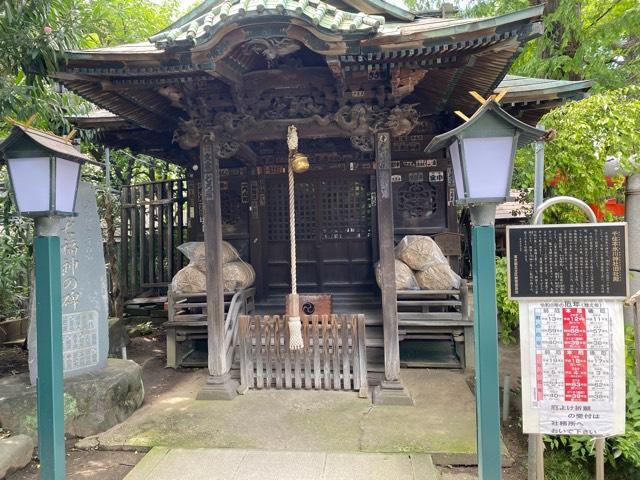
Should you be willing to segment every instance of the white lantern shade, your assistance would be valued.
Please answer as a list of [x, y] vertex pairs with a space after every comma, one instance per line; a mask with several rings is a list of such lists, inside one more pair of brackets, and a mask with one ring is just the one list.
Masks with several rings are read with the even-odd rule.
[[450, 156], [451, 157], [455, 183], [456, 188], [457, 198], [460, 199], [464, 198], [465, 187], [464, 186], [464, 180], [461, 163], [460, 154], [459, 142], [457, 140], [450, 144], [449, 148]]
[[80, 164], [73, 161], [57, 158], [55, 163], [56, 167], [55, 184], [56, 184], [55, 193], [55, 211], [70, 214], [74, 212], [80, 169]]
[[479, 199], [498, 199], [508, 197], [511, 186], [512, 158], [514, 150], [514, 136], [504, 137], [464, 138], [463, 143], [468, 183], [468, 197]]
[[14, 199], [18, 211], [22, 215], [33, 217], [60, 216], [69, 216], [74, 214], [75, 204], [80, 174], [81, 164], [92, 160], [75, 148], [68, 138], [59, 136], [16, 123], [13, 127], [9, 136], [0, 143], [0, 156], [6, 161]]
[[8, 170], [15, 202], [18, 210], [21, 214], [29, 216], [73, 215], [75, 204], [80, 171], [80, 163], [62, 158], [50, 157], [27, 157], [23, 158], [11, 158], [7, 160]]
[[8, 159], [8, 167], [14, 199], [20, 212], [49, 212], [50, 208], [51, 194], [51, 174], [50, 170], [51, 166], [51, 162], [49, 157], [39, 157], [35, 158], [18, 158]]

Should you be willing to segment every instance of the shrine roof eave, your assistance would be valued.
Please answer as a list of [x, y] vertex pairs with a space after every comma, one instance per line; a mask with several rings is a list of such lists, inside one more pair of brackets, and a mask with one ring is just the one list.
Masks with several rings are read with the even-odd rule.
[[497, 93], [506, 88], [508, 92], [503, 103], [510, 104], [533, 102], [555, 98], [581, 98], [593, 87], [593, 81], [589, 80], [576, 81], [562, 80], [544, 79], [511, 75], [506, 75], [495, 92]]
[[360, 24], [355, 30], [351, 30], [344, 20], [340, 30], [331, 29], [331, 19], [315, 24], [312, 17], [306, 14], [298, 14], [295, 10], [279, 12], [275, 9], [243, 14], [231, 10], [222, 22], [207, 29], [198, 27], [194, 30], [178, 32], [169, 45], [165, 37], [152, 37], [150, 41], [112, 47], [66, 51], [70, 66], [83, 61], [107, 62], [112, 61], [162, 61], [172, 55], [177, 49], [196, 52], [213, 48], [232, 30], [248, 25], [289, 24], [304, 28], [321, 40], [323, 46], [313, 49], [322, 54], [365, 54], [374, 51], [401, 51], [411, 48], [422, 48], [434, 43], [445, 41], [452, 43], [470, 39], [487, 31], [496, 31], [509, 25], [539, 21], [543, 11], [543, 6], [534, 6], [509, 14], [487, 18], [463, 18], [447, 19], [427, 18], [408, 23], [384, 23], [384, 19], [372, 17]]
[[[338, 8], [347, 9], [357, 13], [361, 12], [365, 14], [382, 15], [389, 18], [406, 21], [411, 21], [415, 19], [415, 15], [409, 11], [401, 7], [384, 0], [330, 0], [325, 3]], [[172, 31], [178, 30], [187, 26], [217, 9], [221, 10], [227, 1], [225, 0], [205, 0], [192, 10], [152, 37], [160, 37]], [[245, 4], [250, 2], [245, 0]]]

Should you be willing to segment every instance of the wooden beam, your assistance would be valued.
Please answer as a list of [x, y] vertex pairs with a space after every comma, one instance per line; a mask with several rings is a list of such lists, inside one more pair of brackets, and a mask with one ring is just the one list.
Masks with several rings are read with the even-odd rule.
[[386, 132], [376, 134], [375, 145], [377, 188], [377, 206], [381, 287], [384, 334], [385, 379], [391, 381], [400, 380], [400, 366], [397, 315], [396, 275], [395, 268], [394, 243], [393, 208], [391, 172], [390, 134]]
[[384, 380], [381, 386], [374, 389], [373, 398], [374, 404], [412, 405], [412, 401], [400, 381], [400, 360], [397, 303], [394, 239], [393, 204], [391, 173], [391, 137], [390, 132], [376, 132], [374, 142], [375, 148], [377, 192], [376, 199], [378, 231], [380, 279], [381, 283], [384, 349]]
[[223, 284], [222, 241], [221, 187], [220, 182], [219, 159], [216, 154], [215, 138], [210, 134], [205, 133], [202, 137], [200, 148], [201, 177], [202, 181], [203, 221], [206, 261], [207, 310], [208, 342], [208, 367], [210, 375], [208, 382], [199, 394], [197, 399], [231, 399], [235, 397], [237, 385], [230, 378], [229, 370], [231, 366], [227, 364], [225, 344], [225, 321]]
[[483, 105], [488, 101], [477, 92], [472, 90], [473, 91], [469, 91], [469, 94], [475, 99], [482, 105]]
[[465, 122], [469, 120], [469, 117], [467, 116], [462, 112], [458, 110], [456, 111], [454, 111], [454, 113], [465, 121]]

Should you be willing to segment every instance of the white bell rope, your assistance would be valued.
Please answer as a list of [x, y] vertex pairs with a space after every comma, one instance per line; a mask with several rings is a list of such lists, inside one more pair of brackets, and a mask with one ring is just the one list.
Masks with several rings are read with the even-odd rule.
[[292, 161], [298, 149], [298, 138], [296, 126], [290, 125], [288, 129], [287, 142], [289, 150], [288, 167], [289, 218], [290, 236], [291, 268], [291, 292], [290, 301], [287, 305], [287, 312], [289, 316], [288, 324], [290, 337], [289, 346], [290, 350], [299, 350], [303, 348], [304, 344], [302, 336], [301, 320], [299, 314], [299, 298], [297, 292], [297, 266], [296, 243], [295, 199], [295, 191], [294, 174], [292, 165]]

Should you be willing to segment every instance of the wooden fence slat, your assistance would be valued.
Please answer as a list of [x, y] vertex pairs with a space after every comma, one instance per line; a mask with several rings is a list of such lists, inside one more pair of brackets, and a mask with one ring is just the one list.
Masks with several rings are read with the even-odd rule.
[[[180, 179], [176, 182], [178, 186], [176, 199], [177, 213], [177, 228], [178, 232], [176, 245], [179, 246], [185, 241], [184, 222], [184, 195], [183, 193], [185, 184], [185, 180]], [[178, 255], [174, 257], [177, 261], [176, 265], [174, 267], [173, 275], [184, 266], [184, 255]]]
[[351, 390], [351, 371], [350, 366], [348, 332], [349, 318], [346, 314], [341, 317], [340, 327], [342, 350], [342, 356], [343, 364], [342, 369], [343, 389], [347, 390]]
[[356, 316], [351, 316], [349, 320], [350, 320], [351, 328], [352, 352], [353, 372], [353, 377], [354, 389], [359, 390], [361, 387], [361, 380], [359, 358], [359, 345], [357, 337], [357, 320]]
[[334, 389], [339, 390], [340, 388], [340, 376], [341, 364], [339, 354], [338, 320], [338, 315], [331, 315], [331, 332], [332, 364], [333, 386]]
[[[176, 272], [174, 262], [174, 229], [175, 215], [174, 217], [175, 202], [170, 204], [166, 207], [167, 223], [166, 253], [167, 263], [167, 281], [171, 281]], [[170, 198], [175, 198], [175, 189], [176, 181], [173, 181], [166, 185], [165, 192], [169, 192]]]
[[[156, 207], [157, 225], [153, 224], [153, 230], [158, 230], [158, 237], [157, 254], [154, 259], [157, 269], [157, 275], [153, 278], [163, 281], [167, 281], [166, 276], [166, 271], [164, 267], [164, 259], [166, 258], [164, 233], [166, 229], [164, 216], [165, 210], [165, 205], [163, 204]], [[163, 194], [165, 183], [160, 183], [155, 186], [157, 200], [160, 200], [164, 198]]]
[[[139, 264], [138, 259], [138, 230], [139, 226], [138, 221], [138, 212], [135, 206], [137, 199], [137, 193], [135, 188], [129, 186], [129, 193], [130, 195], [129, 200], [132, 205], [134, 205], [131, 210], [131, 239], [130, 243], [131, 247], [131, 264], [130, 262], [131, 270], [131, 282], [128, 294], [134, 295], [137, 285], [139, 284], [138, 279], [139, 278], [137, 273]], [[124, 231], [120, 232], [124, 235]]]
[[274, 316], [274, 332], [275, 342], [274, 346], [275, 352], [275, 379], [276, 389], [282, 389], [282, 381], [281, 344], [281, 335], [283, 334], [283, 330], [280, 324], [280, 316]]
[[294, 384], [296, 389], [302, 389], [302, 355], [303, 351], [299, 349], [293, 352], [294, 360]]
[[264, 385], [263, 371], [262, 338], [262, 326], [263, 320], [261, 316], [256, 316], [256, 386], [258, 389], [262, 389]]
[[318, 319], [319, 320], [318, 315], [312, 315], [312, 329], [313, 351], [313, 367], [314, 389], [321, 389], [321, 377], [320, 354], [319, 327]]
[[272, 364], [271, 341], [271, 317], [265, 316], [264, 319], [264, 333], [263, 337], [265, 340], [265, 356], [266, 364], [265, 362], [266, 376], [266, 383], [265, 385], [267, 389], [271, 389], [272, 379]]
[[285, 341], [284, 350], [284, 366], [285, 370], [284, 374], [285, 378], [285, 388], [288, 389], [292, 388], [291, 358], [290, 345], [290, 334], [288, 324], [289, 317], [285, 315], [284, 320]]
[[258, 328], [259, 322], [259, 317], [255, 316], [253, 319], [250, 332], [251, 336], [251, 341], [249, 344], [251, 355], [250, 371], [252, 380], [251, 385], [255, 388], [257, 388], [257, 354], [259, 346], [259, 332]]
[[304, 389], [312, 389], [311, 380], [311, 358], [310, 353], [311, 351], [309, 343], [310, 339], [309, 331], [310, 325], [309, 321], [310, 321], [309, 317], [304, 317], [302, 326], [303, 326], [304, 355]]
[[[155, 247], [156, 243], [155, 234], [155, 208], [151, 203], [148, 207], [148, 230], [145, 235], [149, 240], [147, 265], [148, 269], [148, 282], [153, 282], [155, 278], [156, 251]], [[154, 192], [154, 188], [153, 184], [146, 184], [145, 189], [152, 204], [155, 200]]]
[[359, 356], [360, 376], [361, 380], [360, 381], [359, 396], [363, 398], [368, 396], [367, 364], [366, 356], [365, 319], [363, 314], [354, 315], [357, 319], [358, 334], [357, 332], [359, 347]]
[[250, 317], [244, 316], [240, 316], [239, 320], [240, 350], [241, 359], [240, 376], [241, 377], [240, 382], [241, 387], [249, 388], [251, 384], [249, 380], [248, 369], [247, 367], [250, 354], [247, 347], [248, 342], [250, 341], [249, 332]]
[[331, 389], [330, 366], [329, 336], [329, 315], [322, 315], [322, 327], [323, 349], [323, 359], [324, 381], [324, 389]]

